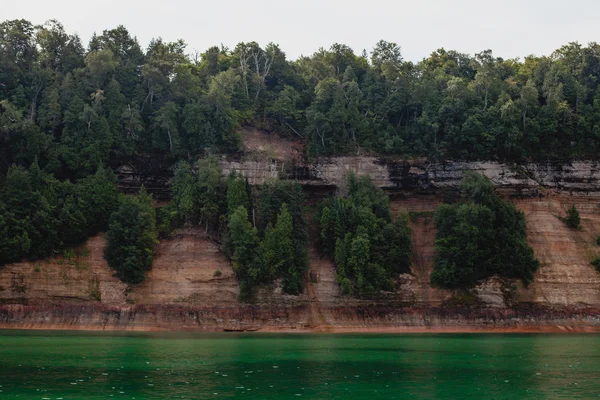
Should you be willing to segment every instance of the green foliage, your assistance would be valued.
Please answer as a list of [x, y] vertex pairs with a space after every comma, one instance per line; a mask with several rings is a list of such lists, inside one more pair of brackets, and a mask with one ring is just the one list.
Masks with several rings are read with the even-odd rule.
[[257, 194], [256, 198], [247, 180], [232, 172], [227, 180], [223, 180], [217, 159], [209, 157], [200, 160], [195, 168], [184, 162], [178, 164], [172, 184], [173, 200], [170, 207], [179, 221], [190, 224], [203, 224], [216, 238], [223, 237], [223, 251], [233, 260], [234, 270], [242, 288], [241, 298], [251, 300], [258, 286], [271, 283], [276, 279], [282, 278], [283, 292], [290, 294], [300, 294], [304, 288], [305, 275], [308, 269], [307, 252], [307, 225], [304, 212], [304, 199], [301, 187], [297, 183], [274, 180], [263, 185]]
[[591, 263], [600, 274], [600, 257], [596, 257]]
[[172, 183], [172, 191], [174, 210], [181, 221], [188, 224], [200, 224], [207, 230], [219, 231], [220, 227], [220, 217], [226, 212], [226, 184], [222, 177], [218, 161], [215, 157], [207, 157], [199, 160], [193, 169], [187, 162], [181, 162], [176, 166], [175, 173]]
[[0, 172], [5, 173], [12, 164], [28, 166], [37, 158], [42, 169], [73, 179], [93, 174], [100, 166], [126, 160], [136, 154], [148, 153], [171, 160], [225, 152], [234, 153], [240, 150], [239, 124], [250, 124], [303, 140], [309, 156], [369, 151], [382, 154], [409, 155], [461, 159], [503, 159], [515, 161], [553, 156], [562, 158], [597, 157], [600, 146], [597, 135], [600, 68], [600, 45], [569, 43], [547, 56], [530, 56], [521, 61], [496, 58], [489, 49], [473, 56], [439, 48], [419, 63], [405, 62], [398, 43], [378, 41], [370, 53], [355, 54], [351, 47], [338, 43], [292, 62], [276, 44], [240, 43], [231, 49], [214, 46], [195, 59], [187, 56], [184, 41], [167, 42], [156, 38], [144, 52], [137, 40], [123, 25], [94, 36], [85, 50], [78, 35], [69, 34], [57, 20], [37, 27], [27, 20], [0, 21]]
[[[304, 205], [304, 196], [301, 186], [296, 182], [277, 180], [272, 180], [262, 185], [257, 197], [257, 226], [265, 238], [269, 224], [273, 225], [276, 232], [281, 223], [287, 227], [291, 226], [291, 251], [286, 244], [287, 251], [280, 256], [280, 261], [284, 267], [277, 271], [277, 277], [283, 277], [283, 291], [289, 294], [299, 294], [304, 290], [305, 276], [308, 269], [308, 230]], [[291, 216], [291, 222], [287, 221]], [[288, 237], [287, 232], [284, 237]]]
[[[517, 161], [544, 158], [596, 158], [599, 152], [600, 100], [600, 45], [569, 43], [548, 56], [530, 56], [521, 61], [496, 58], [489, 49], [473, 56], [439, 48], [419, 63], [406, 62], [397, 43], [379, 41], [370, 54], [357, 55], [350, 47], [337, 43], [291, 62], [277, 44], [240, 43], [232, 48], [212, 47], [195, 59], [187, 56], [184, 41], [167, 42], [156, 38], [145, 51], [125, 27], [119, 26], [94, 36], [86, 49], [77, 35], [70, 34], [54, 19], [38, 27], [23, 19], [0, 22], [0, 182], [0, 265], [21, 259], [45, 257], [107, 228], [108, 218], [118, 207], [115, 179], [107, 167], [123, 164], [141, 155], [171, 162], [201, 158], [197, 164], [179, 163], [174, 175], [172, 208], [158, 211], [157, 225], [160, 237], [168, 237], [173, 226], [196, 223], [220, 239], [237, 207], [245, 207], [262, 241], [270, 224], [274, 230], [284, 202], [292, 218], [293, 272], [283, 273], [285, 291], [300, 293], [306, 268], [307, 230], [299, 185], [281, 183], [269, 184], [255, 194], [240, 179], [223, 180], [216, 158], [204, 155], [241, 151], [240, 124], [248, 124], [302, 140], [308, 156], [368, 153], [402, 156], [424, 156], [434, 159], [495, 159]], [[326, 204], [318, 214], [321, 248], [333, 258], [339, 241], [339, 266], [357, 294], [389, 287], [392, 271], [408, 271], [407, 252], [388, 249], [384, 234], [402, 243], [406, 237], [404, 222], [392, 223], [386, 198], [355, 179], [338, 198]], [[493, 210], [495, 228], [522, 224], [514, 212], [489, 196], [489, 188], [477, 185], [463, 190], [477, 204]], [[368, 266], [350, 255], [353, 248], [369, 250]], [[504, 232], [521, 244], [517, 252], [526, 258], [524, 242], [507, 228]], [[503, 240], [495, 243], [505, 252]]]
[[0, 265], [10, 262], [14, 262], [26, 257], [33, 259], [44, 258], [54, 254], [63, 248], [76, 246], [90, 236], [105, 228], [108, 217], [116, 207], [118, 195], [112, 172], [100, 169], [93, 175], [74, 184], [67, 182], [59, 182], [50, 175], [40, 170], [38, 165], [35, 161], [28, 171], [21, 167], [13, 166], [8, 170], [4, 183], [0, 188]]
[[159, 239], [168, 239], [172, 237], [174, 229], [175, 221], [177, 217], [177, 213], [174, 209], [173, 202], [168, 205], [163, 207], [156, 208], [156, 227], [157, 235]]
[[526, 228], [524, 214], [517, 210], [513, 204], [504, 201], [495, 194], [493, 186], [486, 177], [473, 173], [467, 173], [461, 183], [461, 192], [462, 202], [454, 205], [442, 204], [434, 213], [434, 222], [438, 230], [436, 240], [436, 261], [430, 280], [435, 285], [446, 288], [472, 287], [478, 280], [495, 274], [510, 278], [518, 278], [527, 283], [532, 280], [539, 263], [534, 257], [533, 251], [526, 241]]
[[568, 227], [577, 229], [580, 228], [580, 217], [579, 212], [575, 205], [572, 205], [567, 211], [567, 216], [565, 220], [565, 221]]
[[257, 230], [248, 220], [248, 212], [243, 206], [239, 206], [230, 216], [228, 226], [228, 235], [234, 250], [233, 255], [233, 269], [240, 283], [242, 299], [247, 300], [252, 297], [252, 292], [255, 287], [264, 277], [262, 270], [262, 255], [260, 252], [260, 241]]
[[110, 267], [115, 269], [120, 279], [128, 283], [141, 283], [145, 277], [145, 272], [151, 268], [154, 255], [154, 247], [157, 242], [157, 236], [155, 230], [156, 215], [152, 204], [152, 200], [143, 187], [136, 197], [124, 197], [117, 211], [112, 214], [110, 218], [105, 251], [105, 257]]
[[[226, 253], [233, 257], [235, 273], [242, 286], [242, 298], [249, 300], [258, 286], [271, 283], [276, 279], [282, 278], [282, 286], [285, 293], [296, 295], [304, 290], [305, 276], [308, 268], [307, 253], [307, 226], [304, 213], [304, 200], [301, 188], [297, 183], [274, 180], [263, 185], [259, 191], [256, 199], [254, 198], [247, 181], [232, 174], [227, 182], [228, 218], [228, 228], [225, 245]], [[258, 211], [252, 213], [252, 221], [257, 221], [256, 228], [250, 220], [247, 206], [253, 207], [256, 202]]]
[[394, 280], [399, 274], [409, 271], [411, 259], [411, 245], [410, 230], [407, 216], [401, 216], [392, 221], [389, 203], [389, 197], [366, 177], [357, 177], [351, 174], [347, 176], [345, 186], [335, 198], [326, 200], [322, 203], [316, 216], [320, 233], [319, 245], [322, 252], [334, 259], [339, 283], [344, 294], [368, 295], [381, 290], [393, 290]]
[[93, 174], [81, 180], [80, 185], [80, 196], [83, 209], [82, 212], [86, 221], [85, 225], [88, 235], [92, 235], [105, 230], [108, 226], [108, 217], [118, 208], [118, 192], [114, 175], [111, 171], [101, 167]]
[[227, 206], [228, 214], [231, 215], [238, 207], [242, 206], [249, 210], [253, 209], [252, 202], [252, 193], [247, 179], [243, 179], [237, 177], [235, 171], [232, 171], [227, 181]]

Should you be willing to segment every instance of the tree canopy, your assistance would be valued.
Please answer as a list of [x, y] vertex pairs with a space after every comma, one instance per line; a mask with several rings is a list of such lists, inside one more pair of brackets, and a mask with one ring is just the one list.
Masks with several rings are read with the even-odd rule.
[[324, 200], [319, 209], [316, 218], [320, 232], [320, 247], [322, 252], [332, 258], [335, 262], [338, 280], [344, 294], [369, 295], [381, 290], [393, 290], [398, 274], [410, 271], [411, 253], [411, 245], [410, 230], [406, 216], [401, 216], [392, 219], [388, 196], [365, 176], [357, 177], [353, 174], [349, 174], [343, 187], [338, 195], [333, 198]]
[[267, 182], [259, 188], [251, 188], [247, 180], [233, 172], [228, 178], [224, 180], [217, 161], [214, 157], [201, 158], [194, 166], [182, 161], [177, 167], [172, 185], [172, 205], [178, 224], [203, 226], [213, 238], [222, 239], [224, 251], [233, 263], [233, 268], [241, 288], [241, 299], [252, 300], [258, 287], [271, 284], [280, 278], [283, 291], [288, 294], [299, 295], [304, 289], [305, 276], [308, 268], [307, 249], [308, 241], [303, 192], [299, 183], [275, 179]]
[[168, 42], [156, 37], [145, 50], [125, 27], [119, 26], [94, 35], [86, 47], [77, 35], [67, 33], [59, 21], [51, 20], [39, 26], [25, 20], [8, 20], [0, 23], [0, 170], [5, 173], [11, 164], [27, 167], [37, 158], [40, 168], [61, 177], [83, 177], [95, 172], [98, 167], [116, 163], [140, 153], [150, 153], [175, 160], [210, 153], [239, 151], [238, 125], [249, 124], [303, 140], [309, 157], [366, 152], [394, 155], [440, 158], [521, 160], [548, 157], [596, 157], [599, 149], [600, 116], [598, 84], [600, 76], [600, 45], [569, 43], [547, 56], [529, 56], [522, 60], [496, 58], [490, 49], [471, 55], [439, 48], [418, 64], [404, 60], [399, 44], [379, 40], [370, 53], [357, 54], [347, 46], [339, 43], [291, 61], [277, 44], [239, 43], [234, 49], [214, 46], [202, 53], [190, 56], [183, 40]]
[[119, 207], [110, 217], [105, 250], [105, 257], [109, 265], [114, 269], [121, 280], [128, 283], [141, 283], [145, 278], [145, 272], [151, 268], [154, 256], [154, 247], [157, 242], [155, 227], [156, 216], [151, 197], [143, 188], [137, 196], [123, 198]]
[[461, 183], [461, 201], [455, 205], [445, 204], [438, 207], [434, 215], [434, 221], [438, 230], [436, 238], [436, 257], [434, 270], [431, 276], [431, 283], [446, 288], [463, 288], [472, 286], [479, 280], [493, 275], [521, 279], [526, 283], [531, 281], [539, 263], [527, 241], [526, 224], [524, 214], [511, 203], [503, 200], [495, 193], [492, 183], [484, 176], [471, 172], [466, 174]]

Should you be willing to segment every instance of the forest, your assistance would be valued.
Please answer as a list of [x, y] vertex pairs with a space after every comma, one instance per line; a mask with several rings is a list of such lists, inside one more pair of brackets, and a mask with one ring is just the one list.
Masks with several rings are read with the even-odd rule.
[[[510, 59], [498, 58], [488, 49], [472, 55], [439, 48], [417, 64], [403, 59], [400, 44], [382, 40], [358, 54], [346, 45], [336, 44], [290, 61], [278, 44], [239, 43], [233, 48], [214, 46], [200, 53], [189, 50], [184, 41], [166, 42], [157, 36], [145, 49], [123, 25], [94, 35], [86, 45], [54, 19], [39, 26], [23, 19], [0, 22], [0, 265], [26, 258], [44, 258], [76, 244], [95, 233], [108, 230], [106, 258], [124, 281], [140, 282], [152, 262], [152, 246], [176, 226], [193, 223], [211, 232], [222, 242], [248, 298], [252, 298], [254, 287], [281, 278], [286, 293], [302, 292], [306, 262], [307, 224], [301, 190], [296, 183], [275, 181], [262, 188], [250, 188], [241, 177], [223, 178], [214, 161], [214, 155], [242, 153], [241, 126], [251, 126], [303, 142], [307, 161], [322, 156], [368, 154], [402, 157], [426, 157], [431, 160], [497, 160], [515, 162], [553, 158], [597, 158], [600, 142], [600, 44], [568, 43], [549, 55]], [[336, 261], [339, 283], [345, 293], [359, 295], [392, 288], [391, 276], [410, 267], [408, 223], [402, 218], [393, 219], [382, 195], [361, 178], [349, 177], [345, 190], [318, 208], [321, 252]], [[489, 193], [487, 205], [465, 197], [462, 204], [437, 211], [435, 224], [447, 237], [460, 237], [444, 219], [492, 227], [481, 240], [493, 242], [500, 230], [514, 232], [510, 241], [496, 244], [506, 250], [517, 243], [525, 270], [506, 274], [528, 280], [537, 265], [524, 240], [524, 222], [515, 210], [506, 208]], [[128, 199], [116, 192], [114, 168], [141, 154], [163, 160], [174, 168], [171, 205], [154, 210], [147, 192]], [[461, 272], [456, 261], [440, 262], [434, 280], [443, 287], [470, 284], [488, 272]], [[459, 243], [438, 242], [439, 253]], [[398, 246], [393, 253], [387, 250], [390, 236]], [[473, 266], [486, 254], [472, 255]], [[131, 259], [122, 258], [125, 246]]]
[[0, 22], [0, 169], [4, 172], [13, 164], [29, 167], [37, 158], [40, 168], [60, 178], [74, 179], [94, 173], [99, 166], [113, 165], [138, 153], [155, 153], [168, 159], [179, 160], [209, 153], [235, 153], [242, 149], [236, 127], [247, 124], [303, 140], [309, 156], [371, 153], [432, 158], [521, 160], [554, 157], [597, 157], [600, 131], [600, 95], [597, 88], [600, 75], [600, 45], [569, 43], [547, 56], [529, 56], [522, 60], [497, 58], [489, 49], [472, 56], [440, 48], [417, 64], [403, 60], [400, 45], [380, 40], [370, 52], [357, 53], [340, 43], [290, 61], [277, 44], [240, 43], [233, 49], [215, 46], [200, 54], [189, 51], [184, 41], [166, 42], [157, 36], [145, 49], [123, 25], [93, 36], [86, 45], [54, 19], [38, 26], [22, 19]]

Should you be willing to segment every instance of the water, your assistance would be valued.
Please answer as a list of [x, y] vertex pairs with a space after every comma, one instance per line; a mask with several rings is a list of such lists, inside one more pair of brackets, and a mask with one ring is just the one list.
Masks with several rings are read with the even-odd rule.
[[388, 335], [202, 334], [117, 334], [97, 333], [0, 331], [0, 399], [214, 399], [218, 398], [277, 399], [305, 398], [310, 399], [513, 399], [600, 398], [600, 335]]

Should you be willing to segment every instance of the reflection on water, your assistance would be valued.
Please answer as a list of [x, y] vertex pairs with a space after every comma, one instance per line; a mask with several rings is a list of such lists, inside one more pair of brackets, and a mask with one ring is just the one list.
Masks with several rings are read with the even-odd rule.
[[275, 399], [283, 398], [390, 399], [394, 398], [441, 399], [514, 399], [597, 398], [600, 394], [600, 335], [307, 335], [242, 334], [117, 334], [0, 331], [0, 398], [41, 399], [203, 399], [224, 398]]

